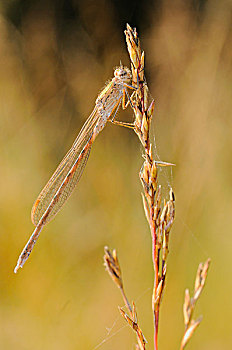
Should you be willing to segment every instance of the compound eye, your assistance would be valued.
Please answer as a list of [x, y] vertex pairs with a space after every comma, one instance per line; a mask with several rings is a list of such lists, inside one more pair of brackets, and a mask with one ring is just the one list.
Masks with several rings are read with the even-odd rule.
[[126, 71], [121, 69], [119, 73], [120, 78], [122, 78], [122, 79], [127, 75]]
[[127, 70], [126, 70], [123, 68], [119, 68], [115, 70], [114, 75], [116, 77], [120, 78], [121, 80], [125, 80], [125, 79], [127, 80], [129, 75], [130, 75]]

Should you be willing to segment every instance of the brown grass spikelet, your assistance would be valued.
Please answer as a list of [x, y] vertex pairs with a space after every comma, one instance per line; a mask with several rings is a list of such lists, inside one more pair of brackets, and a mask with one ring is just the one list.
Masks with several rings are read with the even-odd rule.
[[103, 256], [104, 262], [104, 267], [105, 265], [107, 271], [114, 282], [120, 290], [124, 301], [131, 315], [132, 313], [132, 309], [127, 297], [125, 293], [122, 279], [121, 270], [118, 259], [116, 250], [114, 249], [111, 254], [111, 252], [108, 247], [104, 247], [105, 252], [104, 257]]
[[111, 277], [112, 279], [118, 287], [119, 288], [123, 288], [120, 265], [119, 264], [116, 250], [114, 249], [111, 253], [108, 247], [105, 247], [104, 249], [105, 253], [103, 258], [104, 260], [104, 265], [107, 271]]
[[202, 320], [202, 317], [199, 317], [196, 321], [192, 320], [189, 326], [184, 335], [181, 343], [181, 348], [179, 349], [184, 349], [188, 342], [192, 336], [194, 332], [199, 325]]
[[210, 259], [208, 259], [204, 264], [202, 263], [199, 264], [196, 276], [193, 296], [191, 299], [190, 294], [190, 293], [188, 289], [186, 289], [185, 293], [185, 297], [183, 307], [184, 322], [185, 326], [185, 331], [182, 339], [181, 344], [180, 350], [183, 350], [188, 342], [192, 336], [195, 330], [198, 326], [200, 323], [203, 317], [199, 317], [197, 320], [193, 320], [193, 314], [197, 300], [198, 300], [205, 284], [208, 271], [210, 263]]
[[111, 252], [108, 247], [105, 247], [104, 262], [107, 271], [114, 282], [120, 290], [124, 301], [128, 311], [129, 315], [121, 308], [119, 308], [120, 312], [123, 317], [134, 331], [136, 332], [137, 336], [138, 349], [145, 350], [146, 341], [141, 329], [138, 324], [137, 314], [135, 305], [134, 301], [132, 304], [132, 308], [125, 293], [122, 280], [121, 270], [118, 259], [116, 250], [115, 249]]
[[136, 332], [138, 345], [137, 343], [137, 348], [141, 350], [145, 350], [145, 347], [147, 342], [140, 327], [139, 326], [137, 320], [137, 315], [135, 307], [135, 305], [133, 302], [133, 312], [132, 314], [133, 318], [129, 317], [122, 308], [119, 308], [121, 314], [126, 321], [132, 329]]

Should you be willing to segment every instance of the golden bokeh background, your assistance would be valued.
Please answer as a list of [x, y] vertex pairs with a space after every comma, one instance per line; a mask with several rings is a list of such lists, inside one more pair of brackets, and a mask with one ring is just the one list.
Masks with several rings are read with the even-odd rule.
[[[146, 56], [146, 74], [151, 94], [155, 100], [156, 106], [153, 121], [156, 140], [155, 154], [162, 160], [175, 163], [176, 167], [161, 169], [160, 178], [165, 196], [172, 185], [176, 196], [176, 217], [171, 236], [167, 282], [161, 309], [159, 342], [161, 349], [178, 349], [183, 332], [182, 305], [186, 286], [192, 290], [198, 263], [210, 257], [212, 261], [206, 287], [198, 304], [195, 316], [204, 315], [202, 323], [189, 344], [188, 349], [215, 350], [232, 348], [232, 333], [231, 326], [232, 304], [231, 252], [232, 168], [231, 156], [232, 152], [232, 1], [126, 1], [89, 0], [45, 1], [13, 0], [0, 3], [0, 174], [0, 342], [2, 350], [83, 349], [133, 349], [135, 336], [118, 313], [118, 305], [123, 305], [119, 292], [103, 268], [103, 249], [105, 245], [118, 251], [128, 298], [136, 302], [140, 324], [148, 341], [148, 349], [152, 349], [153, 332], [151, 302], [153, 276], [152, 272], [150, 235], [143, 211], [138, 173], [142, 163], [140, 143], [131, 130], [108, 125], [95, 142], [83, 177], [73, 195], [59, 214], [44, 230], [30, 258], [23, 269], [15, 276], [13, 270], [19, 254], [33, 230], [30, 218], [30, 211], [34, 200], [68, 149], [94, 105], [95, 98], [121, 60], [125, 65], [129, 65], [123, 30], [127, 22], [137, 27]], [[118, 120], [131, 120], [133, 113], [129, 110], [119, 114]]]

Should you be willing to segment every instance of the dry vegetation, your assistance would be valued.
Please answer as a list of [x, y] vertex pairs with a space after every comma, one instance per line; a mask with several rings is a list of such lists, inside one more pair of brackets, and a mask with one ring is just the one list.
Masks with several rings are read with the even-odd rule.
[[[0, 168], [1, 172], [0, 193], [0, 291], [0, 343], [3, 350], [35, 350], [48, 349], [52, 350], [95, 349], [106, 350], [131, 349], [135, 341], [135, 335], [118, 312], [117, 305], [121, 305], [120, 295], [102, 268], [102, 252], [105, 245], [116, 247], [119, 254], [125, 288], [129, 301], [134, 300], [138, 314], [139, 324], [148, 342], [147, 348], [152, 347], [154, 336], [152, 301], [154, 268], [152, 262], [150, 234], [142, 208], [141, 186], [137, 173], [145, 159], [141, 160], [141, 143], [133, 131], [109, 124], [97, 140], [78, 188], [62, 212], [49, 226], [40, 241], [32, 259], [25, 270], [18, 276], [12, 274], [16, 259], [31, 230], [30, 212], [34, 199], [69, 148], [92, 109], [98, 93], [121, 59], [124, 65], [130, 65], [123, 35], [126, 21], [137, 26], [145, 56], [146, 76], [150, 93], [155, 99], [155, 111], [150, 128], [150, 140], [154, 148], [153, 160], [161, 159], [175, 163], [175, 168], [157, 166], [159, 184], [162, 184], [162, 197], [168, 199], [170, 187], [174, 188], [176, 213], [170, 239], [166, 285], [161, 308], [159, 332], [159, 348], [163, 350], [179, 349], [184, 331], [182, 308], [185, 286], [190, 287], [199, 262], [204, 261], [210, 256], [213, 262], [206, 287], [196, 307], [194, 321], [201, 313], [205, 318], [186, 347], [190, 350], [228, 350], [232, 348], [231, 325], [231, 217], [232, 89], [232, 1], [160, 1], [158, 7], [148, 2], [149, 7], [141, 23], [125, 16], [121, 25], [115, 20], [119, 15], [111, 1], [68, 1], [64, 3], [81, 4], [76, 9], [76, 16], [66, 18], [66, 26], [60, 21], [62, 13], [54, 11], [52, 4], [59, 1], [27, 1], [15, 0], [1, 2], [0, 31]], [[121, 120], [133, 120], [133, 110], [129, 108], [119, 114]], [[21, 21], [13, 21], [4, 9], [10, 5]], [[191, 308], [194, 291], [185, 302], [187, 315]], [[18, 5], [27, 3], [31, 5], [22, 11]], [[122, 308], [131, 319], [130, 312]], [[120, 6], [120, 16], [125, 9]]]
[[[154, 110], [154, 100], [148, 106], [148, 88], [144, 72], [144, 52], [141, 51], [140, 42], [136, 29], [132, 29], [127, 23], [127, 28], [125, 32], [128, 51], [131, 59], [132, 80], [133, 84], [136, 88], [134, 101], [132, 101], [132, 107], [135, 115], [134, 130], [142, 144], [144, 151], [144, 162], [139, 175], [143, 188], [144, 194], [142, 194], [144, 209], [147, 220], [150, 227], [152, 246], [152, 257], [154, 272], [154, 282], [152, 298], [152, 308], [154, 320], [154, 349], [158, 350], [158, 334], [160, 307], [166, 280], [167, 264], [167, 259], [169, 251], [169, 236], [174, 221], [175, 211], [175, 200], [173, 190], [170, 188], [170, 197], [168, 201], [164, 200], [162, 204], [162, 194], [161, 187], [158, 183], [158, 166], [170, 166], [170, 164], [153, 160], [153, 154], [152, 145], [150, 142], [150, 128], [152, 117]], [[120, 308], [121, 314], [136, 333], [137, 337], [138, 349], [144, 350], [146, 345], [146, 341], [143, 333], [138, 323], [136, 308], [134, 303], [132, 308], [125, 293], [122, 281], [121, 269], [118, 261], [117, 254], [115, 250], [111, 253], [108, 248], [105, 248], [104, 260], [106, 268], [114, 282], [119, 288], [121, 292], [127, 308], [129, 316]], [[184, 312], [185, 332], [181, 344], [181, 350], [185, 347], [201, 320], [199, 317], [195, 322], [192, 317], [196, 302], [200, 296], [206, 280], [209, 264], [209, 258], [204, 265], [200, 264], [198, 270], [195, 285], [194, 296], [190, 299], [188, 288], [185, 292]]]

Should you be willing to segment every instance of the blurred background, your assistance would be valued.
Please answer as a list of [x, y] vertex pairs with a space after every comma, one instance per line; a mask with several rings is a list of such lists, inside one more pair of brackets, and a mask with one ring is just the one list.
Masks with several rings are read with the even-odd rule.
[[[121, 59], [124, 65], [129, 65], [124, 35], [126, 23], [137, 27], [146, 56], [146, 74], [151, 93], [156, 105], [153, 121], [154, 152], [157, 158], [177, 164], [173, 169], [163, 168], [159, 175], [165, 197], [171, 185], [176, 195], [176, 219], [171, 235], [167, 282], [161, 310], [160, 325], [160, 349], [178, 349], [184, 331], [182, 309], [185, 288], [192, 290], [198, 264], [210, 257], [212, 261], [207, 282], [196, 311], [196, 317], [203, 314], [203, 321], [190, 343], [187, 349], [232, 349], [232, 332], [231, 325], [232, 303], [231, 253], [232, 237], [231, 232], [232, 188], [231, 184], [232, 122], [231, 114], [232, 104], [232, 1], [168, 0], [164, 1], [50, 0], [1, 0], [0, 31], [0, 222], [0, 344], [3, 349], [37, 350], [42, 349], [134, 349], [135, 336], [118, 313], [118, 305], [123, 306], [120, 294], [103, 268], [103, 249], [105, 245], [117, 249], [123, 273], [125, 287], [128, 297], [136, 302], [140, 324], [148, 342], [148, 350], [153, 348], [153, 331], [151, 299], [153, 281], [150, 234], [144, 215], [138, 173], [142, 163], [140, 143], [133, 131], [109, 124], [96, 141], [82, 179], [70, 199], [59, 214], [44, 230], [30, 258], [23, 269], [15, 276], [13, 272], [18, 256], [33, 230], [30, 213], [33, 202], [70, 146], [93, 107], [97, 96]], [[118, 120], [132, 120], [133, 116], [129, 108], [118, 116]]]

